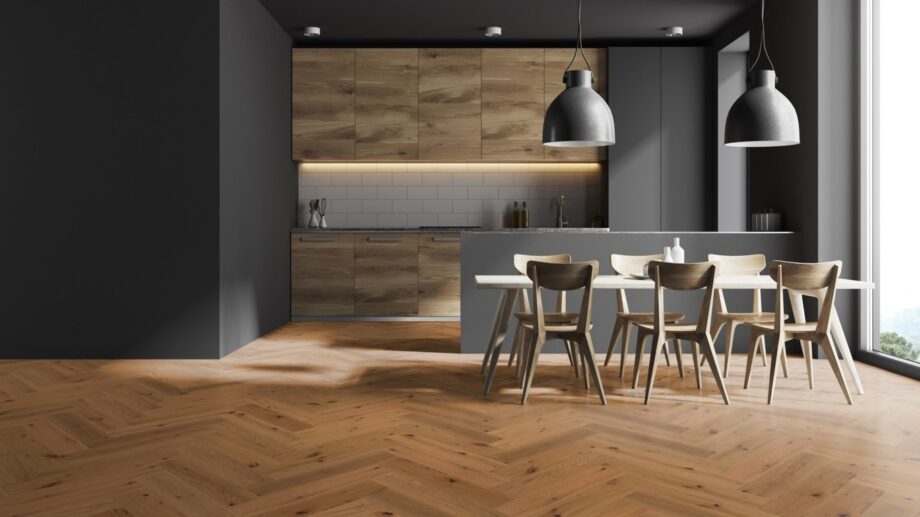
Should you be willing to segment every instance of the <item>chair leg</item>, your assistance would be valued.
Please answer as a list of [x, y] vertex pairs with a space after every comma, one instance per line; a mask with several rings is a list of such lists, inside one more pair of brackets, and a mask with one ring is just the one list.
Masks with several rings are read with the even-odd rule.
[[727, 378], [729, 372], [731, 355], [732, 353], [734, 334], [738, 324], [737, 322], [733, 321], [729, 323], [728, 333], [726, 337], [724, 355], [725, 355], [724, 364], [723, 377]]
[[590, 333], [586, 333], [584, 339], [585, 354], [588, 364], [589, 370], [593, 379], [595, 388], [603, 405], [607, 404], [606, 398], [603, 387], [598, 367], [595, 358], [595, 353]]
[[585, 348], [580, 342], [572, 342], [577, 354], [581, 356], [582, 376], [584, 381], [584, 385], [586, 390], [590, 390], [590, 384], [588, 368], [590, 362], [587, 356]]
[[707, 359], [708, 360], [718, 388], [726, 405], [730, 405], [730, 400], [724, 383], [723, 376], [719, 368], [714, 345], [710, 336], [705, 335], [706, 342], [701, 344], [702, 350]]
[[510, 367], [514, 364], [514, 360], [519, 352], [520, 342], [522, 330], [522, 326], [519, 322], [515, 330], [515, 336], [512, 345], [508, 360], [507, 366]]
[[672, 340], [674, 348], [674, 352], [676, 356], [676, 361], [678, 366], [680, 379], [685, 377], [683, 366], [682, 348], [681, 341], [677, 339]]
[[617, 318], [614, 326], [604, 364], [605, 368], [608, 365], [617, 342], [618, 341], [623, 330], [623, 319]]
[[565, 344], [564, 348], [567, 355], [568, 361], [569, 359], [570, 366], [574, 366], [574, 361], [573, 352], [572, 348], [568, 342], [563, 343]]
[[814, 389], [813, 359], [812, 352], [812, 342], [806, 340], [803, 344], [803, 353], [805, 360], [808, 378], [809, 385], [809, 389]]
[[845, 378], [842, 373], [836, 351], [831, 343], [829, 338], [826, 337], [820, 344], [828, 358], [828, 360], [847, 401], [848, 404], [852, 405], [852, 399]]
[[762, 366], [766, 367], [767, 365], [766, 339], [764, 335], [762, 335], [759, 341], [759, 344], [761, 356]]
[[786, 347], [785, 345], [780, 349], [781, 353], [780, 358], [784, 378], [788, 378], [788, 364]]
[[765, 341], [763, 335], [758, 336], [752, 330], [748, 348], [746, 366], [745, 372], [744, 389], [748, 389], [751, 380], [753, 361], [760, 343], [761, 344]]
[[642, 349], [644, 348], [645, 338], [651, 336], [651, 334], [643, 330], [638, 330], [635, 351], [634, 368], [632, 382], [632, 389], [637, 389], [641, 365]]
[[701, 363], [700, 356], [700, 351], [699, 344], [695, 342], [691, 342], [692, 344], [692, 352], [694, 365], [695, 369], [695, 373], [697, 389], [702, 389]]
[[648, 404], [649, 402], [657, 367], [657, 360], [662, 348], [666, 342], [665, 336], [661, 335], [656, 336], [652, 335], [652, 346], [650, 352], [650, 358], [644, 400], [644, 404]]
[[662, 352], [664, 356], [666, 364], [666, 366], [670, 366], [671, 364], [670, 360], [669, 345], [667, 340], [665, 340], [662, 346]]
[[532, 331], [525, 329], [525, 333], [522, 337], [521, 349], [517, 363], [517, 377], [520, 388], [523, 388], [530, 357], [532, 353], [532, 346], [534, 333]]
[[569, 347], [571, 351], [573, 359], [573, 363], [576, 378], [579, 378], [580, 374], [581, 364], [580, 355], [576, 346], [570, 341], [565, 341], [565, 346]]
[[532, 349], [528, 362], [521, 402], [522, 405], [526, 404], [527, 399], [532, 382], [539, 355], [545, 342], [545, 336], [534, 333], [531, 349]]
[[623, 380], [625, 376], [625, 367], [632, 326], [631, 324], [625, 322], [622, 334], [623, 334], [622, 341], [621, 355], [619, 369], [619, 378]]
[[493, 381], [496, 368], [501, 350], [500, 347], [495, 347], [492, 352], [488, 366], [488, 373], [485, 384], [483, 390], [483, 396], [487, 397], [489, 393], [491, 385]]
[[768, 392], [768, 404], [772, 404], [777, 376], [777, 364], [783, 348], [785, 348], [785, 341], [783, 336], [776, 336], [776, 345], [773, 353], [771, 357]]

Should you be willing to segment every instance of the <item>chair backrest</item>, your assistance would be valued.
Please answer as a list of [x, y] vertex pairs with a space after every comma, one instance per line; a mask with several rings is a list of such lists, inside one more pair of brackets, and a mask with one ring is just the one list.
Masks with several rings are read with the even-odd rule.
[[617, 275], [641, 275], [645, 274], [644, 268], [650, 261], [659, 261], [663, 260], [663, 254], [643, 255], [631, 255], [611, 254], [610, 259], [612, 268]]
[[776, 317], [774, 321], [774, 330], [779, 333], [784, 329], [784, 310], [783, 289], [813, 292], [824, 290], [824, 299], [817, 324], [817, 332], [827, 333], [832, 313], [836, 294], [836, 284], [842, 265], [842, 261], [836, 261], [816, 263], [804, 263], [784, 261], [771, 261], [769, 269], [769, 274], [777, 284], [776, 301]]
[[536, 261], [529, 261], [527, 265], [527, 275], [533, 282], [533, 301], [537, 332], [541, 332], [545, 329], [544, 313], [542, 302], [542, 289], [546, 288], [554, 291], [567, 291], [583, 289], [583, 293], [580, 312], [577, 325], [579, 332], [584, 332], [589, 328], [593, 290], [593, 281], [598, 276], [599, 266], [597, 261], [569, 263], [556, 263]]
[[531, 261], [537, 261], [546, 263], [563, 264], [568, 264], [572, 263], [572, 256], [569, 254], [545, 255], [535, 255], [515, 254], [513, 258], [514, 267], [520, 274], [527, 275], [527, 264]]
[[649, 264], [649, 274], [655, 282], [655, 298], [654, 302], [655, 326], [656, 333], [664, 328], [664, 319], [665, 309], [663, 305], [663, 291], [666, 289], [684, 291], [706, 289], [702, 303], [697, 324], [697, 331], [709, 334], [714, 290], [714, 283], [717, 273], [717, 265], [711, 262], [693, 263], [670, 263], [654, 261]]
[[[645, 274], [645, 266], [652, 261], [658, 261], [663, 260], [663, 254], [641, 255], [633, 255], [611, 254], [610, 261], [614, 273], [620, 275], [633, 275], [640, 276]], [[629, 308], [625, 290], [617, 289], [616, 293], [617, 308], [618, 312], [629, 313]]]
[[[763, 254], [741, 255], [724, 255], [708, 254], [708, 261], [713, 262], [718, 264], [718, 274], [734, 276], [758, 275], [763, 271], [766, 266], [766, 258]], [[727, 312], [728, 310], [724, 294], [721, 289], [717, 289], [716, 298], [716, 312]], [[762, 311], [762, 307], [761, 294], [759, 289], [753, 290], [752, 307], [752, 311], [758, 313]]]

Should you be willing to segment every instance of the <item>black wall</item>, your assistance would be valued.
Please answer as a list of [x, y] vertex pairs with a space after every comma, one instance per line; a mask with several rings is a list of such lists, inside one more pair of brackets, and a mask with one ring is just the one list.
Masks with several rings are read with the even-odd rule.
[[220, 20], [219, 1], [16, 0], [0, 2], [0, 83], [0, 225], [4, 242], [0, 256], [0, 356], [7, 358], [42, 357], [75, 358], [122, 357], [183, 358], [220, 356], [221, 249], [220, 88]]
[[291, 38], [256, 0], [223, 0], [220, 4], [220, 261], [221, 324], [220, 349], [222, 357], [290, 320], [290, 253], [289, 230], [295, 225], [297, 176], [295, 163], [290, 160], [290, 60]]

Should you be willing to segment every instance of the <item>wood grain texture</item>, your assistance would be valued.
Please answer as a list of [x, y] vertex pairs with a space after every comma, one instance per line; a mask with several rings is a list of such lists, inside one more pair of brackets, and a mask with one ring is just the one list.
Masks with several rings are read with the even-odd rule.
[[418, 289], [419, 316], [460, 316], [460, 234], [420, 234], [418, 244], [418, 264], [419, 270]]
[[361, 48], [357, 51], [356, 82], [356, 158], [360, 160], [413, 160], [418, 158], [418, 49], [373, 49]]
[[355, 49], [311, 49], [292, 49], [292, 152], [294, 160], [355, 160]]
[[418, 314], [418, 234], [355, 234], [355, 311], [358, 316], [413, 316]]
[[481, 49], [467, 49], [461, 48], [441, 49], [428, 48], [420, 49], [419, 60], [419, 158], [423, 160], [481, 160]]
[[803, 359], [790, 357], [790, 378], [777, 386], [777, 403], [765, 405], [766, 368], [754, 368], [754, 389], [742, 390], [741, 368], [727, 379], [733, 406], [722, 406], [711, 381], [699, 392], [690, 376], [682, 380], [673, 367], [658, 371], [654, 406], [642, 406], [642, 391], [627, 388], [612, 369], [600, 369], [609, 405], [601, 407], [595, 394], [586, 390], [563, 354], [543, 354], [527, 407], [516, 406], [521, 393], [512, 369], [501, 365], [489, 400], [482, 400], [478, 355], [442, 353], [459, 349], [458, 323], [300, 323], [287, 325], [221, 360], [0, 361], [0, 513], [7, 515], [121, 515], [156, 516], [337, 514], [342, 515], [850, 515], [918, 515], [920, 383], [862, 364], [867, 393], [847, 407], [832, 376], [818, 376], [814, 390], [808, 390]]
[[494, 160], [543, 160], [542, 130], [544, 110], [544, 49], [482, 49], [482, 158]]
[[[545, 52], [544, 85], [544, 113], [552, 102], [565, 88], [563, 80], [563, 74], [573, 56], [573, 49], [557, 48], [546, 48]], [[591, 148], [574, 148], [544, 147], [544, 159], [558, 161], [601, 161], [607, 158], [607, 147]], [[593, 87], [603, 98], [607, 99], [607, 48], [585, 48], [584, 52], [594, 76]], [[576, 69], [587, 69], [584, 61], [580, 54], [571, 68]]]
[[355, 314], [355, 253], [354, 236], [349, 234], [309, 235], [298, 234], [291, 237], [291, 312], [293, 317], [320, 316], [349, 316]]

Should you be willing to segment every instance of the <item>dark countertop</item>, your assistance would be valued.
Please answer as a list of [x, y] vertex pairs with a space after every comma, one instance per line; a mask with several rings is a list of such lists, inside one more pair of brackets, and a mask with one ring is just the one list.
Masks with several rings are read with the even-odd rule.
[[461, 233], [562, 233], [609, 233], [609, 228], [490, 228], [468, 227], [419, 227], [369, 228], [327, 228], [323, 229], [298, 227], [291, 229], [291, 233]]

